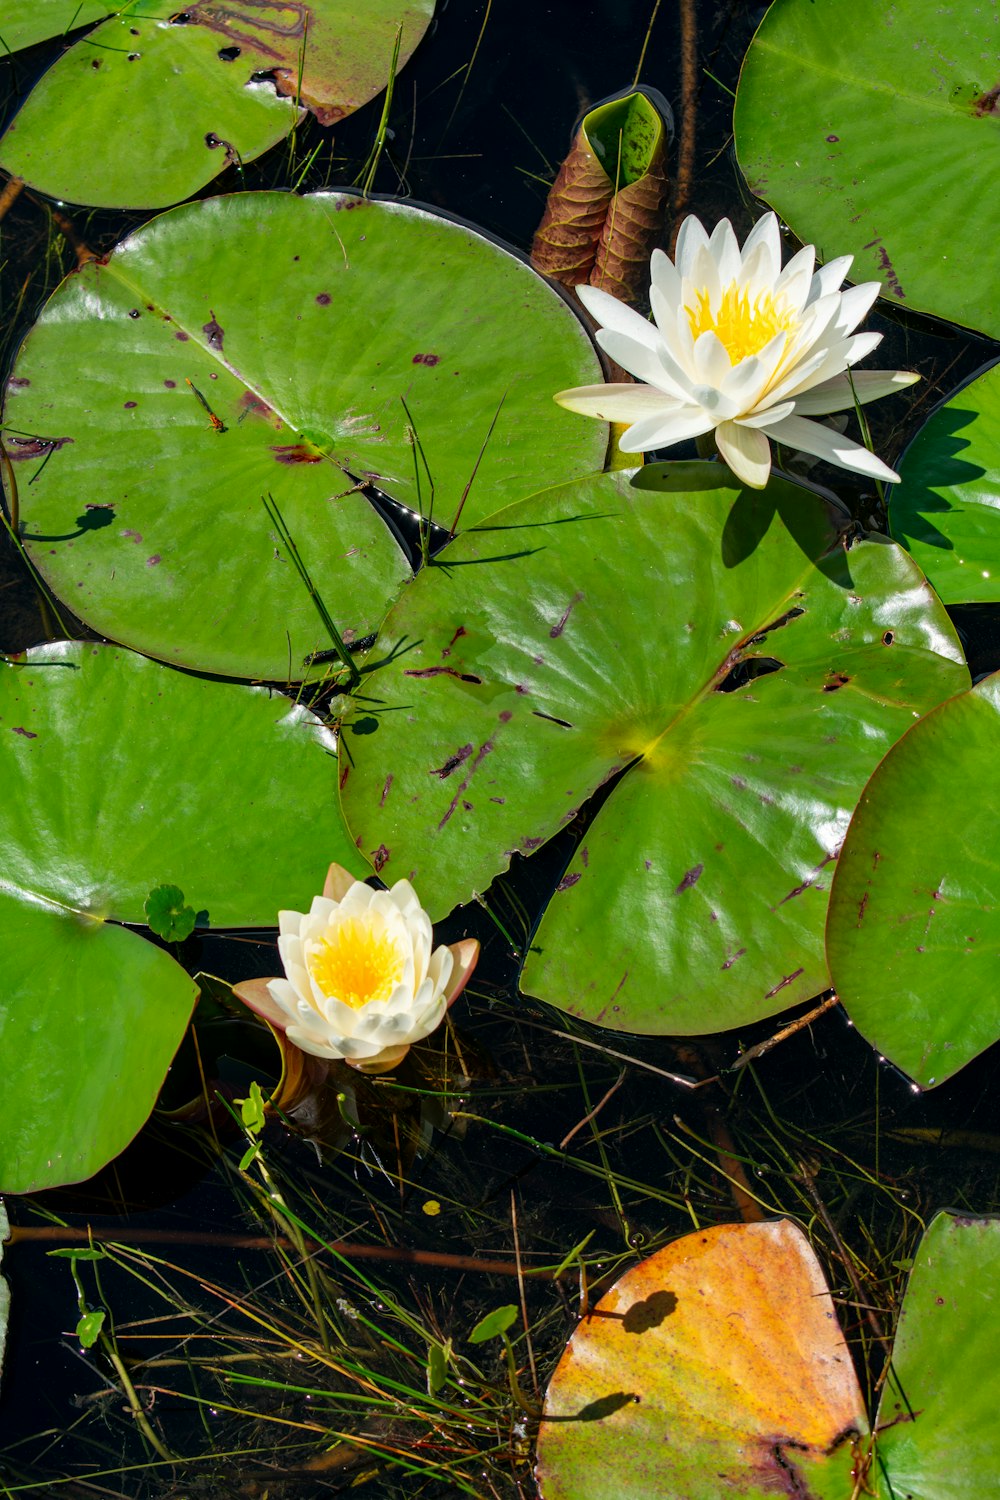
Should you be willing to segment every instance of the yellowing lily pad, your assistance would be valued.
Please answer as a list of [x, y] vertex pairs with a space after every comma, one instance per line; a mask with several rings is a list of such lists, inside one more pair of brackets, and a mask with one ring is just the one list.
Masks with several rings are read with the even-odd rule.
[[787, 1220], [771, 1223], [719, 1226], [675, 1241], [625, 1274], [576, 1329], [549, 1386], [539, 1435], [537, 1475], [543, 1500], [771, 1500], [777, 1495], [808, 1495], [814, 1500], [847, 1500], [852, 1490], [851, 1474], [868, 1430], [860, 1389], [821, 1269], [802, 1230]]

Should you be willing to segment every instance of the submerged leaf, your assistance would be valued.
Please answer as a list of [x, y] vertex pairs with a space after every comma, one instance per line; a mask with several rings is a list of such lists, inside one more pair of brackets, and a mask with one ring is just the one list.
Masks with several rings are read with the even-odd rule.
[[151, 891], [144, 904], [147, 921], [150, 929], [165, 941], [182, 943], [194, 929], [197, 920], [195, 910], [184, 902], [184, 892], [177, 886], [161, 885]]

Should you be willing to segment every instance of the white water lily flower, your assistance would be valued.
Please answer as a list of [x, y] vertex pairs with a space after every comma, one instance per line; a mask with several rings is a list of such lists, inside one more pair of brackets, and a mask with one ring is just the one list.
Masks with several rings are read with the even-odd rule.
[[910, 372], [878, 371], [848, 375], [847, 370], [878, 346], [880, 333], [852, 333], [877, 298], [880, 287], [875, 281], [839, 291], [853, 257], [840, 256], [814, 271], [815, 247], [806, 246], [782, 269], [778, 221], [772, 212], [756, 223], [741, 251], [729, 220], [720, 221], [710, 238], [696, 216], [686, 218], [679, 232], [674, 263], [658, 249], [651, 259], [651, 322], [602, 289], [583, 285], [576, 292], [600, 326], [596, 336], [602, 349], [641, 383], [586, 386], [561, 392], [554, 399], [571, 410], [629, 427], [618, 443], [624, 453], [641, 453], [713, 432], [720, 455], [740, 480], [753, 488], [765, 487], [771, 468], [770, 439], [866, 476], [894, 482], [900, 477], [865, 448], [811, 418], [845, 410], [907, 387], [920, 377]]
[[377, 1072], [393, 1068], [412, 1045], [435, 1029], [469, 977], [478, 957], [479, 943], [471, 939], [432, 950], [432, 925], [408, 880], [400, 880], [387, 891], [376, 891], [334, 863], [330, 868], [323, 894], [314, 898], [309, 912], [280, 911], [278, 946], [286, 977], [248, 982], [235, 987], [235, 993], [302, 1051], [325, 1059], [343, 1059], [364, 1071]]

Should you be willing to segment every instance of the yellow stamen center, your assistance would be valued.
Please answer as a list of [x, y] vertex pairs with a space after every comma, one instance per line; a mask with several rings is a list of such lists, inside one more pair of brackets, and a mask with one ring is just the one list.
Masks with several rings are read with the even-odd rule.
[[748, 289], [732, 282], [723, 294], [717, 308], [713, 313], [707, 291], [696, 292], [697, 306], [687, 308], [692, 335], [696, 339], [705, 331], [714, 331], [727, 350], [733, 365], [761, 350], [777, 332], [793, 328], [797, 321], [795, 314], [790, 313], [767, 291], [751, 301]]
[[346, 919], [312, 949], [307, 961], [310, 975], [326, 997], [333, 997], [357, 1010], [374, 1001], [386, 1001], [403, 975], [405, 959], [398, 944], [385, 932], [374, 927], [368, 919]]

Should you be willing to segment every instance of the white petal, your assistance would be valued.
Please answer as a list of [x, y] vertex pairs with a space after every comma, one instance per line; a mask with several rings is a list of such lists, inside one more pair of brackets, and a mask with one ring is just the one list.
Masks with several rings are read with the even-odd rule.
[[602, 328], [623, 334], [648, 347], [654, 347], [658, 337], [655, 325], [618, 299], [601, 289], [584, 284], [577, 287], [577, 293], [587, 310]]
[[651, 385], [622, 383], [581, 387], [558, 393], [554, 398], [558, 404], [572, 411], [611, 422], [627, 424], [655, 414], [676, 410], [679, 404], [676, 399]]
[[455, 956], [451, 948], [442, 945], [435, 949], [427, 968], [426, 980], [430, 985], [434, 995], [447, 993], [455, 962]]
[[748, 427], [765, 429], [780, 421], [797, 410], [797, 403], [789, 401], [749, 416], [734, 419], [739, 425]]
[[764, 240], [759, 240], [748, 255], [744, 246], [742, 269], [740, 275], [740, 283], [752, 300], [756, 300], [762, 293], [770, 293], [780, 265], [780, 249], [777, 264], [772, 257], [772, 247]]
[[337, 909], [337, 916], [341, 918], [352, 916], [357, 916], [367, 911], [374, 901], [377, 895], [382, 894], [360, 882], [351, 887]]
[[736, 280], [741, 268], [741, 254], [735, 234], [728, 219], [722, 219], [715, 227], [709, 241], [709, 246], [717, 267], [719, 283], [724, 287]]
[[422, 911], [419, 900], [411, 883], [405, 879], [400, 879], [387, 892], [388, 896], [403, 915], [407, 917], [418, 912]]
[[847, 346], [846, 359], [846, 364], [853, 365], [874, 351], [882, 341], [883, 334], [875, 332], [865, 332], [854, 336], [844, 341]]
[[879, 282], [869, 282], [852, 287], [840, 294], [841, 305], [836, 325], [841, 334], [850, 333], [870, 310], [882, 289]]
[[775, 441], [820, 458], [840, 467], [888, 482], [898, 482], [899, 476], [868, 450], [822, 424], [792, 415], [771, 430], [770, 435]]
[[765, 488], [770, 473], [771, 453], [767, 436], [759, 430], [731, 422], [724, 422], [716, 430], [715, 437], [722, 457], [736, 476], [745, 484], [753, 488]]
[[304, 960], [302, 940], [297, 932], [292, 933], [280, 933], [277, 945], [279, 954], [287, 975], [290, 965], [304, 967]]
[[692, 391], [693, 400], [708, 414], [713, 416], [715, 421], [729, 420], [739, 414], [740, 409], [737, 403], [723, 394], [721, 390], [712, 386], [695, 386]]
[[795, 254], [779, 275], [774, 285], [774, 298], [782, 298], [789, 309], [798, 310], [803, 306], [809, 293], [815, 261], [815, 248], [808, 244]]
[[277, 978], [268, 980], [267, 989], [272, 1000], [288, 1021], [294, 1021], [297, 1017], [297, 1009], [298, 997], [292, 985], [286, 979]]
[[339, 903], [321, 895], [317, 895], [313, 898], [308, 915], [309, 918], [318, 919], [323, 922], [328, 921], [338, 908]]
[[699, 381], [703, 384], [719, 388], [732, 370], [731, 358], [724, 344], [713, 330], [708, 330], [697, 337], [694, 346], [695, 367]]
[[709, 243], [707, 234], [697, 217], [689, 214], [683, 222], [677, 236], [674, 261], [677, 271], [682, 279], [689, 277], [691, 273], [689, 267], [700, 249], [707, 249]]
[[853, 261], [853, 255], [846, 255], [835, 258], [819, 268], [814, 272], [806, 305], [810, 305], [824, 296], [831, 294], [839, 289]]
[[650, 264], [651, 286], [656, 288], [660, 296], [672, 309], [676, 307], [681, 295], [681, 279], [672, 262], [662, 250], [658, 248], [653, 250]]
[[763, 247], [762, 252], [767, 258], [770, 264], [770, 271], [767, 278], [769, 283], [773, 283], [779, 273], [781, 262], [781, 243], [777, 217], [771, 211], [757, 221], [744, 243], [742, 251], [742, 262], [745, 276], [752, 260], [758, 252], [758, 247]]
[[[710, 306], [717, 307], [721, 298], [722, 288], [717, 264], [709, 243], [697, 247], [691, 256], [682, 281], [682, 290], [687, 286], [700, 296], [706, 297]], [[685, 300], [691, 300], [686, 296]]]
[[747, 414], [754, 410], [767, 388], [783, 356], [787, 335], [780, 331], [758, 353], [739, 362], [724, 380], [721, 388], [724, 395], [735, 403], [738, 411]]
[[900, 391], [920, 380], [919, 374], [903, 371], [860, 371], [836, 376], [811, 388], [794, 398], [795, 413], [807, 417], [851, 409], [857, 404], [863, 404]]
[[311, 1055], [331, 1059], [339, 1059], [344, 1057], [345, 1053], [334, 1039], [318, 1038], [306, 1033], [297, 1027], [291, 1025], [286, 1032], [287, 1039], [302, 1051]]
[[627, 453], [643, 453], [662, 448], [696, 437], [712, 430], [716, 425], [718, 418], [696, 407], [688, 407], [673, 414], [665, 414], [661, 417], [652, 417], [633, 425], [619, 442], [621, 451]]
[[670, 390], [665, 372], [659, 356], [659, 345], [662, 341], [657, 333], [658, 347], [641, 344], [629, 336], [614, 330], [601, 329], [597, 332], [596, 339], [601, 348], [624, 369], [638, 380], [655, 385], [661, 389]]
[[282, 910], [279, 914], [279, 932], [283, 935], [298, 934], [305, 919], [305, 914], [296, 911]]

